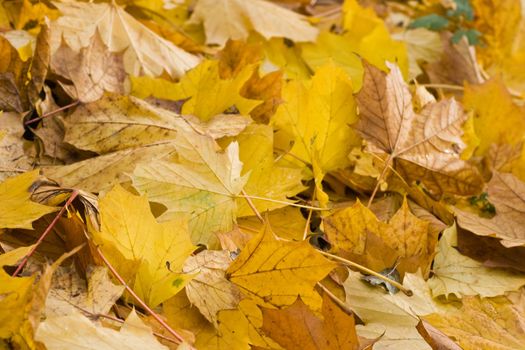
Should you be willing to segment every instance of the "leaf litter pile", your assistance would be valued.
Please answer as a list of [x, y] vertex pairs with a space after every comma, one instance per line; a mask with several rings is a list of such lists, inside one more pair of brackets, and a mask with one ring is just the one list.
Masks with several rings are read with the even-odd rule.
[[0, 5], [0, 349], [525, 349], [525, 20], [521, 0], [441, 0], [408, 1], [267, 0], [123, 1], [102, 2], [5, 0]]

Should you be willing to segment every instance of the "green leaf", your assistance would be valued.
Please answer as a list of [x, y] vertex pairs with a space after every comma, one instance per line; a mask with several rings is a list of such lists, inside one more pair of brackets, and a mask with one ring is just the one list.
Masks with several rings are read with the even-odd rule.
[[474, 17], [474, 12], [469, 0], [455, 0], [456, 6], [457, 7], [453, 10], [448, 10], [447, 12], [447, 16], [450, 17], [459, 17], [463, 16], [466, 20], [472, 21]]
[[469, 45], [478, 45], [480, 42], [481, 33], [478, 31], [474, 29], [469, 29], [459, 28], [454, 34], [451, 39], [452, 42], [456, 44], [460, 41], [463, 36], [467, 38]]
[[439, 15], [435, 14], [431, 14], [429, 15], [420, 17], [411, 22], [408, 28], [412, 29], [419, 28], [425, 28], [430, 30], [437, 31], [441, 30], [447, 27], [449, 23], [448, 19]]

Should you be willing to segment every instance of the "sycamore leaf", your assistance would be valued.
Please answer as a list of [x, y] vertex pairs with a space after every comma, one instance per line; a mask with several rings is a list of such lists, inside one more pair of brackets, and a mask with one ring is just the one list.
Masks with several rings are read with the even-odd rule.
[[437, 233], [429, 230], [429, 224], [413, 215], [408, 207], [407, 201], [404, 199], [402, 206], [388, 222], [379, 221], [374, 213], [357, 201], [354, 205], [325, 218], [324, 223], [325, 233], [336, 250], [341, 250], [340, 254], [346, 255], [352, 260], [363, 264], [376, 271], [380, 271], [397, 263], [397, 268], [401, 273], [415, 272], [420, 268], [427, 277], [434, 253], [434, 248], [437, 241]]
[[184, 265], [183, 272], [190, 274], [198, 274], [195, 278], [190, 281], [186, 287], [186, 293], [190, 302], [192, 302], [210, 322], [216, 324], [218, 311], [225, 309], [235, 309], [241, 299], [240, 292], [236, 286], [225, 278], [225, 271], [232, 262], [229, 252], [225, 250], [219, 251], [206, 250], [196, 255], [188, 258]]
[[44, 344], [48, 350], [65, 350], [73, 348], [79, 348], [95, 350], [112, 350], [116, 349], [129, 350], [149, 349], [156, 350], [165, 350], [169, 348], [159, 343], [153, 334], [151, 328], [144, 324], [133, 309], [119, 331], [91, 322], [88, 318], [76, 311], [67, 316], [53, 317], [47, 319], [40, 324], [36, 335], [36, 339]]
[[323, 296], [322, 314], [324, 319], [321, 319], [313, 313], [303, 301], [299, 298], [291, 305], [284, 309], [274, 309], [262, 308], [263, 320], [262, 331], [286, 349], [299, 348], [307, 350], [328, 349], [355, 349], [359, 349], [359, 343], [355, 329], [355, 321], [353, 315], [348, 315], [335, 304], [326, 293]]
[[139, 165], [135, 170], [132, 177], [133, 185], [139, 192], [147, 194], [150, 200], [165, 205], [167, 210], [160, 219], [167, 220], [176, 216], [180, 213], [187, 213], [190, 217], [190, 229], [192, 240], [195, 244], [200, 243], [216, 246], [218, 242], [215, 233], [227, 231], [231, 229], [236, 217], [236, 196], [240, 194], [247, 180], [247, 176], [241, 176], [242, 164], [239, 159], [239, 148], [237, 143], [231, 143], [225, 151], [220, 150], [214, 140], [209, 137], [192, 133], [179, 132], [175, 142], [179, 158], [179, 163], [163, 161], [157, 161]]
[[267, 222], [262, 230], [248, 242], [240, 254], [227, 270], [227, 278], [234, 283], [245, 293], [264, 306], [280, 306], [291, 305], [299, 295], [303, 301], [314, 309], [319, 309], [321, 302], [320, 297], [313, 289], [316, 283], [327, 275], [331, 270], [335, 268], [336, 264], [326, 259], [307, 242], [287, 242], [278, 240]]
[[[298, 241], [303, 240], [304, 229], [306, 225], [306, 220], [301, 213], [300, 208], [288, 206], [282, 208], [270, 211], [265, 213], [274, 233], [280, 238], [287, 240], [291, 240]], [[258, 233], [264, 225], [257, 216], [251, 216], [249, 217], [243, 217], [238, 219], [238, 225], [241, 230], [254, 234]]]
[[479, 235], [499, 238], [502, 245], [508, 248], [525, 245], [525, 183], [524, 183], [511, 174], [494, 172], [491, 180], [488, 185], [488, 200], [496, 207], [496, 215], [490, 219], [478, 216], [477, 214], [460, 210], [456, 210], [459, 226]]
[[88, 46], [83, 48], [79, 52], [72, 50], [64, 41], [52, 57], [51, 66], [56, 73], [72, 81], [73, 85], [72, 87], [62, 84], [65, 90], [71, 94], [73, 98], [77, 99], [82, 102], [90, 102], [98, 100], [107, 91], [117, 93], [124, 93], [124, 81], [126, 77], [124, 70], [124, 63], [122, 54], [108, 51], [104, 43], [98, 30], [97, 30], [91, 39]]
[[183, 76], [178, 83], [172, 83], [165, 80], [146, 77], [132, 77], [132, 94], [142, 98], [150, 96], [171, 100], [186, 100], [183, 105], [181, 113], [194, 115], [205, 121], [218, 114], [224, 113], [228, 109], [233, 106], [243, 115], [248, 115], [251, 110], [262, 102], [255, 100], [250, 100], [240, 95], [240, 91], [242, 87], [252, 74], [253, 66], [247, 66], [233, 78], [221, 79], [219, 72], [219, 61], [206, 60]]
[[[298, 168], [279, 166], [276, 162], [273, 155], [273, 135], [271, 127], [263, 125], [251, 125], [235, 139], [239, 144], [240, 153], [239, 157], [243, 164], [243, 174], [249, 174], [249, 178], [244, 189], [250, 195], [263, 197], [291, 203], [287, 198], [295, 195], [304, 190], [304, 187], [301, 182], [302, 176], [302, 171]], [[285, 204], [253, 199], [253, 203], [260, 212], [276, 209], [285, 206]], [[245, 198], [238, 198], [237, 203], [239, 208], [237, 216], [248, 216], [253, 215], [253, 211], [248, 205]]]
[[439, 242], [439, 249], [434, 261], [433, 270], [434, 275], [428, 280], [428, 284], [432, 291], [433, 296], [445, 295], [454, 294], [458, 297], [478, 295], [482, 297], [489, 297], [501, 295], [508, 291], [518, 290], [521, 286], [525, 285], [525, 274], [514, 273], [503, 269], [484, 267], [482, 263], [460, 254], [455, 248], [457, 245], [457, 234], [455, 225], [445, 230]]
[[[401, 293], [391, 295], [376, 287], [373, 287], [361, 280], [360, 273], [349, 271], [349, 275], [344, 284], [346, 296], [346, 303], [365, 324], [356, 326], [358, 335], [371, 339], [380, 338], [374, 345], [373, 349], [422, 349], [429, 350], [431, 349], [415, 328], [419, 321], [416, 315], [428, 314], [436, 311], [435, 307], [427, 300], [431, 299], [429, 293], [424, 291], [425, 284], [420, 276], [410, 280], [413, 284], [404, 284], [414, 291], [417, 296], [421, 296], [417, 303]], [[414, 288], [419, 285], [423, 285], [423, 287]]]
[[522, 312], [517, 305], [513, 305], [506, 297], [490, 298], [466, 297], [462, 299], [462, 307], [454, 312], [442, 314], [433, 314], [425, 316], [424, 319], [432, 325], [442, 331], [454, 340], [465, 350], [499, 350], [522, 349], [525, 342], [525, 319]]
[[69, 1], [52, 3], [61, 11], [62, 16], [52, 23], [51, 47], [53, 53], [57, 50], [63, 40], [73, 51], [78, 52], [83, 48], [88, 46], [92, 38], [98, 29], [102, 40], [110, 52], [123, 52], [123, 57], [126, 72], [135, 76], [142, 75], [158, 76], [165, 72], [174, 78], [182, 76], [185, 72], [198, 64], [199, 59], [177, 47], [170, 42], [162, 38], [136, 20], [115, 3], [86, 3]]
[[210, 350], [229, 350], [233, 349], [246, 350], [250, 349], [250, 338], [248, 332], [249, 326], [249, 322], [245, 316], [238, 310], [221, 310], [218, 314], [218, 328], [208, 328], [198, 333], [195, 345], [197, 349]]
[[195, 248], [191, 243], [187, 229], [187, 221], [183, 218], [162, 223], [157, 223], [150, 210], [149, 204], [145, 196], [140, 197], [131, 194], [118, 185], [100, 200], [101, 232], [93, 230], [92, 234], [108, 258], [125, 279], [133, 286], [133, 290], [149, 305], [154, 307], [176, 294], [191, 279], [191, 275], [180, 273], [183, 263]]
[[411, 95], [398, 67], [394, 64], [387, 63], [391, 73], [386, 73], [364, 61], [365, 69], [364, 84], [357, 96], [360, 113], [360, 120], [356, 127], [364, 139], [369, 142], [369, 151], [389, 154], [389, 161], [394, 160], [397, 169], [409, 182], [421, 181], [433, 195], [439, 196], [445, 193], [453, 193], [462, 195], [475, 194], [481, 190], [483, 180], [475, 168], [459, 158], [465, 144], [461, 138], [463, 132], [461, 126], [468, 118], [454, 99], [446, 99], [436, 103], [427, 104], [418, 115], [413, 110]]
[[0, 228], [19, 228], [32, 229], [32, 222], [41, 217], [56, 210], [55, 208], [32, 202], [30, 198], [32, 193], [31, 186], [39, 179], [38, 171], [27, 172], [17, 176], [9, 178], [0, 184]]
[[252, 29], [261, 34], [264, 38], [269, 39], [273, 37], [284, 37], [298, 42], [305, 41], [314, 41], [319, 31], [308, 24], [303, 16], [264, 0], [198, 0], [189, 23], [203, 23], [205, 31], [207, 44], [217, 44], [222, 47], [230, 39], [246, 39]]
[[101, 192], [108, 191], [115, 185], [130, 179], [126, 174], [131, 174], [137, 165], [145, 162], [149, 162], [166, 157], [168, 157], [174, 153], [174, 148], [170, 141], [166, 141], [153, 144], [146, 145], [142, 147], [130, 148], [66, 165], [60, 166], [48, 166], [42, 168], [44, 175], [58, 182], [62, 187], [77, 188], [92, 192]]

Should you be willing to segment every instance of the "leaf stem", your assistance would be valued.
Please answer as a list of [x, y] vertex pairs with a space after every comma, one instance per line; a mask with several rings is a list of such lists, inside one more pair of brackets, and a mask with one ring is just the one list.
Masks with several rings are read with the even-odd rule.
[[237, 195], [240, 197], [266, 201], [276, 203], [282, 204], [284, 205], [297, 207], [301, 208], [314, 210], [323, 211], [332, 210], [329, 208], [324, 208], [316, 207], [305, 205], [298, 204], [285, 201], [277, 200], [269, 198], [250, 195], [244, 194], [243, 195], [241, 191], [241, 195]]
[[249, 197], [243, 188], [241, 191], [241, 192], [248, 204], [259, 220], [263, 223], [264, 223], [264, 220], [261, 214], [255, 206], [253, 202], [250, 197], [250, 195]]
[[[100, 247], [96, 247], [97, 252], [105, 264], [119, 282], [124, 286], [127, 291], [138, 303], [141, 307], [145, 310], [158, 322], [173, 336], [181, 343], [185, 342], [184, 341], [183, 337], [174, 330], [154, 311], [133, 291], [116, 270], [101, 251]], [[192, 346], [191, 349], [195, 349]]]
[[417, 85], [430, 88], [439, 88], [451, 90], [463, 91], [465, 89], [463, 88], [465, 87], [461, 86], [446, 84], [420, 84], [418, 83]]
[[41, 235], [33, 247], [25, 256], [22, 261], [18, 266], [14, 273], [11, 275], [14, 277], [18, 275], [22, 270], [26, 264], [28, 260], [33, 254], [46, 237], [52, 230], [64, 212], [67, 208], [79, 194], [78, 190], [74, 190], [64, 205], [60, 210], [52, 221]]
[[317, 250], [322, 254], [328, 257], [348, 266], [353, 267], [361, 271], [374, 276], [394, 286], [400, 290], [408, 296], [412, 296], [413, 292], [409, 289], [408, 289], [398, 282], [393, 280], [374, 271], [366, 267], [351, 261], [329, 253], [325, 252], [321, 250]]
[[367, 206], [369, 209], [371, 205], [380, 186], [381, 180], [382, 182], [384, 177], [386, 173], [386, 172], [390, 166], [390, 164], [393, 158], [391, 154], [390, 154], [385, 162], [384, 168], [383, 169], [379, 177], [376, 182], [376, 185], [369, 199]]
[[80, 101], [78, 100], [66, 105], [61, 107], [57, 109], [42, 115], [42, 116], [28, 120], [24, 123], [24, 125], [28, 125], [36, 121], [38, 121], [54, 115], [64, 110], [68, 109], [77, 105], [80, 104]]
[[322, 284], [319, 282], [317, 282], [317, 286], [323, 290], [323, 292], [327, 294], [339, 307], [345, 311], [350, 314], [351, 314], [355, 313], [341, 300], [326, 287]]

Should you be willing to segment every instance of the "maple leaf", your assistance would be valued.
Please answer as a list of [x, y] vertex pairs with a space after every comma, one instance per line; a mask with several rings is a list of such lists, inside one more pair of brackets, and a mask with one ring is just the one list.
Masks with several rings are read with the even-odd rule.
[[420, 181], [431, 194], [439, 196], [445, 193], [453, 193], [463, 195], [474, 194], [480, 192], [483, 181], [476, 169], [459, 158], [464, 147], [461, 126], [468, 118], [454, 99], [446, 99], [436, 103], [426, 105], [418, 115], [413, 111], [411, 95], [398, 67], [394, 64], [386, 63], [390, 70], [388, 75], [364, 60], [365, 72], [363, 87], [357, 95], [357, 100], [360, 112], [360, 119], [355, 128], [368, 143], [369, 151], [388, 154], [387, 167], [393, 160], [397, 170], [409, 181]]
[[494, 172], [491, 180], [488, 185], [488, 194], [490, 203], [495, 205], [496, 215], [491, 218], [480, 217], [476, 214], [466, 211], [460, 210], [456, 210], [458, 225], [478, 235], [494, 237], [500, 239], [500, 243], [507, 248], [525, 245], [525, 231], [523, 225], [525, 206], [525, 184], [511, 174]]
[[493, 349], [497, 350], [510, 349], [520, 349], [525, 341], [525, 329], [523, 325], [525, 321], [522, 310], [523, 305], [514, 305], [506, 297], [491, 298], [465, 297], [462, 301], [462, 307], [454, 312], [443, 314], [433, 314], [425, 316], [424, 319], [449, 336], [459, 344], [461, 348], [466, 350], [483, 349]]
[[421, 220], [412, 214], [405, 199], [399, 209], [388, 222], [379, 221], [372, 211], [365, 207], [358, 201], [352, 206], [335, 213], [324, 219], [324, 227], [328, 238], [336, 250], [341, 250], [339, 254], [348, 255], [351, 260], [361, 262], [373, 270], [380, 271], [395, 264], [401, 273], [412, 272], [422, 269], [424, 275], [428, 276], [430, 266], [434, 253], [434, 247], [437, 240], [437, 232], [430, 232], [428, 222]]
[[198, 64], [199, 59], [172, 44], [159, 36], [136, 20], [115, 3], [85, 3], [69, 1], [53, 3], [63, 15], [51, 24], [51, 48], [53, 53], [58, 49], [63, 40], [73, 51], [78, 52], [83, 48], [88, 46], [93, 36], [99, 31], [103, 42], [110, 52], [123, 52], [123, 57], [126, 72], [135, 76], [142, 75], [158, 76], [165, 72], [172, 77], [180, 77], [187, 71]]
[[24, 143], [22, 137], [24, 133], [24, 128], [21, 122], [21, 118], [17, 113], [11, 112], [0, 113], [0, 180], [3, 180], [9, 177], [17, 175], [22, 171], [27, 171], [31, 169], [31, 160], [25, 152]]
[[328, 274], [337, 265], [325, 258], [305, 241], [299, 242], [288, 242], [277, 240], [267, 221], [261, 231], [249, 241], [239, 255], [227, 270], [227, 278], [234, 283], [245, 293], [264, 306], [279, 306], [292, 305], [298, 296], [307, 304], [315, 309], [319, 308], [321, 302], [320, 297], [313, 289], [316, 283]]
[[[292, 197], [305, 189], [301, 183], [302, 175], [301, 169], [297, 168], [287, 167], [276, 164], [273, 155], [273, 135], [271, 127], [260, 125], [254, 125], [249, 127], [235, 139], [239, 144], [240, 153], [239, 157], [243, 164], [243, 174], [249, 174], [249, 178], [244, 188], [247, 193], [251, 195], [273, 199], [280, 201], [279, 203], [254, 199], [253, 202], [257, 209], [261, 212], [278, 208], [285, 206], [287, 202], [291, 203], [287, 197]], [[238, 209], [238, 216], [248, 216], [253, 215], [253, 211], [249, 206], [244, 198], [239, 198], [237, 201]]]
[[108, 51], [104, 43], [98, 30], [97, 30], [90, 41], [89, 45], [78, 52], [74, 51], [63, 42], [54, 54], [51, 61], [51, 67], [56, 73], [73, 82], [73, 87], [63, 84], [62, 87], [74, 98], [82, 102], [91, 102], [99, 99], [107, 91], [115, 93], [124, 93], [124, 81], [126, 77], [124, 70], [124, 63], [122, 54], [113, 53]]
[[262, 308], [263, 320], [262, 330], [286, 349], [297, 347], [304, 349], [359, 349], [359, 343], [355, 329], [355, 321], [353, 315], [349, 315], [338, 307], [325, 292], [323, 298], [322, 313], [324, 320], [315, 315], [299, 298], [291, 305], [285, 309], [272, 309]]
[[50, 317], [40, 324], [36, 335], [36, 339], [44, 344], [48, 350], [64, 350], [72, 347], [82, 347], [88, 349], [108, 350], [117, 348], [125, 350], [137, 350], [141, 349], [164, 350], [169, 349], [160, 343], [152, 333], [151, 328], [144, 324], [133, 309], [119, 331], [96, 324], [92, 323], [88, 318], [76, 311], [66, 316]]
[[147, 303], [154, 307], [166, 300], [182, 289], [193, 276], [176, 272], [181, 271], [184, 261], [195, 248], [190, 242], [186, 219], [182, 218], [162, 223], [157, 223], [150, 210], [149, 204], [146, 198], [133, 195], [118, 185], [100, 200], [101, 231], [92, 230], [92, 234], [100, 245], [102, 250], [111, 262], [126, 280], [130, 281], [134, 291]]
[[236, 205], [235, 198], [239, 195], [247, 180], [247, 176], [241, 176], [242, 164], [239, 159], [239, 150], [237, 142], [231, 143], [225, 151], [220, 150], [211, 137], [190, 133], [179, 132], [175, 143], [180, 162], [176, 163], [165, 161], [158, 161], [137, 166], [132, 177], [134, 187], [141, 193], [146, 193], [151, 201], [157, 202], [165, 205], [167, 210], [160, 219], [167, 220], [181, 213], [186, 213], [190, 215], [190, 229], [193, 243], [205, 243], [212, 247], [217, 244], [217, 239], [213, 233], [231, 230], [236, 214]]
[[284, 37], [296, 41], [314, 41], [319, 31], [308, 24], [303, 16], [283, 8], [264, 0], [199, 0], [188, 23], [198, 23], [202, 22], [205, 30], [207, 44], [217, 44], [222, 46], [230, 39], [246, 39], [251, 28], [268, 39], [275, 37]]
[[31, 201], [31, 187], [39, 178], [37, 169], [36, 171], [27, 172], [15, 177], [9, 178], [0, 183], [0, 228], [21, 228], [32, 229], [32, 222], [41, 217], [56, 210], [56, 208], [47, 206]]
[[224, 309], [232, 309], [236, 308], [241, 298], [240, 292], [235, 285], [226, 279], [225, 272], [232, 260], [228, 251], [212, 251], [206, 250], [193, 257], [188, 258], [184, 266], [183, 271], [190, 274], [199, 273], [196, 277], [190, 281], [186, 287], [186, 291], [188, 298], [201, 312], [211, 323], [217, 323], [217, 312]]
[[145, 77], [132, 77], [133, 94], [138, 97], [152, 96], [163, 99], [174, 100], [186, 100], [183, 105], [181, 113], [195, 115], [205, 121], [218, 114], [224, 113], [228, 109], [233, 106], [243, 115], [247, 115], [255, 106], [259, 105], [262, 101], [250, 100], [240, 95], [241, 88], [250, 77], [253, 70], [253, 66], [247, 66], [234, 77], [227, 79], [221, 79], [219, 72], [219, 61], [206, 60], [190, 71], [177, 83], [172, 83], [165, 80]]
[[501, 295], [508, 291], [518, 290], [521, 286], [525, 285], [525, 275], [511, 272], [503, 269], [489, 268], [483, 266], [483, 264], [466, 256], [461, 255], [455, 248], [457, 245], [457, 236], [456, 227], [453, 226], [445, 230], [439, 242], [438, 252], [434, 260], [433, 271], [434, 275], [429, 279], [428, 284], [432, 290], [433, 296], [454, 294], [458, 297], [466, 296], [479, 295], [483, 297], [489, 297]]

